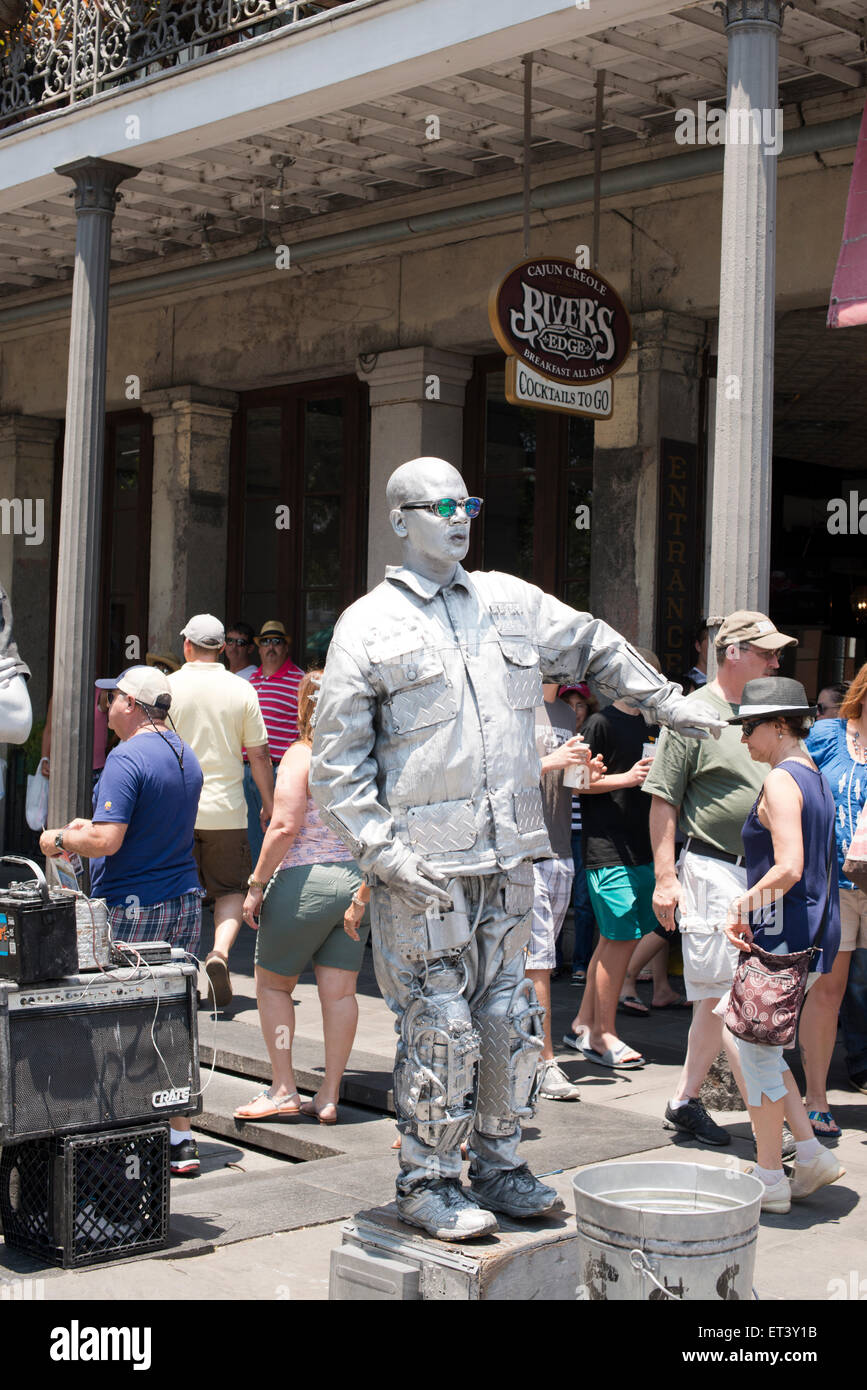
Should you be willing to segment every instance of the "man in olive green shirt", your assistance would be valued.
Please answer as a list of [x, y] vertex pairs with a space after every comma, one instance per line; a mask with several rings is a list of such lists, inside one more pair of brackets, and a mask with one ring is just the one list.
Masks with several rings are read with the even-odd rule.
[[[663, 732], [651, 772], [642, 787], [651, 796], [650, 827], [656, 884], [653, 900], [654, 913], [666, 931], [681, 930], [686, 994], [694, 1006], [686, 1059], [678, 1086], [665, 1111], [667, 1125], [684, 1131], [699, 1141], [721, 1146], [731, 1142], [728, 1132], [711, 1120], [698, 1098], [702, 1084], [727, 1035], [713, 1010], [730, 987], [739, 954], [723, 936], [727, 909], [731, 900], [746, 891], [746, 871], [743, 862], [742, 827], [762, 785], [766, 769], [753, 762], [742, 740], [739, 725], [724, 730], [718, 739], [693, 743], [668, 728]], [[761, 613], [739, 610], [724, 620], [714, 642], [718, 670], [715, 679], [686, 698], [714, 706], [726, 720], [736, 716], [745, 682], [777, 672], [781, 650], [797, 641], [778, 632], [771, 621]], [[675, 831], [678, 826], [687, 840], [675, 868]], [[735, 1077], [740, 1081], [740, 1067], [736, 1048], [725, 1048]]]

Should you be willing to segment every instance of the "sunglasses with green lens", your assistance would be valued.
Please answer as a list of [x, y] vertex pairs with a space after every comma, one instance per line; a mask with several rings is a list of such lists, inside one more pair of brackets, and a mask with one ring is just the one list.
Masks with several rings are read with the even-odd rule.
[[469, 497], [462, 501], [458, 501], [452, 498], [446, 498], [410, 504], [403, 504], [400, 510], [425, 509], [442, 518], [449, 519], [454, 516], [459, 509], [463, 509], [468, 519], [474, 519], [479, 515], [482, 505], [482, 499], [477, 497]]

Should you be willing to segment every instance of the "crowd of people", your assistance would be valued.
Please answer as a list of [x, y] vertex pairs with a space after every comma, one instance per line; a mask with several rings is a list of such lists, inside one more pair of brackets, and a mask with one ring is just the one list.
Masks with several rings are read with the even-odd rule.
[[[715, 674], [707, 680], [708, 627], [698, 630], [688, 700], [711, 706], [726, 724], [719, 738], [696, 739], [646, 723], [629, 697], [598, 706], [589, 685], [548, 683], [534, 718], [548, 853], [534, 859], [530, 942], [523, 967], [545, 1012], [535, 1090], [540, 1101], [577, 1101], [581, 1091], [557, 1063], [550, 1024], [551, 978], [562, 970], [561, 933], [570, 905], [573, 913], [571, 982], [584, 992], [564, 1043], [595, 1067], [616, 1071], [643, 1068], [646, 1058], [620, 1035], [618, 1020], [666, 1009], [692, 1010], [683, 1067], [664, 1112], [664, 1124], [708, 1145], [726, 1146], [730, 1133], [709, 1116], [699, 1097], [703, 1080], [723, 1050], [752, 1119], [765, 1209], [776, 1212], [841, 1176], [843, 1169], [824, 1141], [841, 1135], [826, 1095], [827, 1074], [840, 1020], [851, 1084], [867, 1094], [867, 896], [842, 870], [867, 794], [867, 664], [847, 686], [826, 686], [812, 706], [799, 682], [778, 676], [782, 653], [796, 644], [761, 613], [731, 613], [713, 635]], [[43, 853], [76, 852], [90, 859], [91, 893], [106, 899], [114, 937], [130, 941], [164, 940], [197, 954], [203, 899], [214, 909], [214, 945], [204, 964], [215, 1005], [231, 1001], [230, 955], [243, 922], [256, 930], [255, 977], [260, 1023], [272, 1066], [272, 1082], [235, 1113], [239, 1121], [308, 1115], [324, 1124], [337, 1123], [341, 1081], [357, 1028], [356, 983], [369, 930], [369, 888], [344, 841], [324, 822], [311, 795], [311, 749], [321, 670], [303, 672], [291, 659], [287, 630], [275, 619], [259, 630], [198, 613], [183, 628], [183, 664], [170, 654], [148, 653], [146, 663], [96, 683], [93, 816], [42, 834]], [[811, 965], [798, 1039], [806, 1080], [803, 1100], [780, 1047], [738, 1041], [723, 1023], [738, 957], [754, 945], [779, 956], [808, 949], [819, 941]], [[325, 1071], [318, 1094], [302, 1101], [292, 1072], [293, 988], [311, 963], [322, 1007]], [[172, 1121], [172, 1173], [198, 1173], [198, 1154], [187, 1120]], [[679, 936], [685, 998], [672, 986], [668, 966], [674, 934]], [[637, 981], [649, 973], [654, 985], [649, 1007], [639, 996]], [[50, 775], [50, 720], [43, 744], [43, 772]], [[584, 784], [573, 789], [563, 773], [582, 768]], [[644, 661], [659, 671], [654, 653], [641, 651]]]

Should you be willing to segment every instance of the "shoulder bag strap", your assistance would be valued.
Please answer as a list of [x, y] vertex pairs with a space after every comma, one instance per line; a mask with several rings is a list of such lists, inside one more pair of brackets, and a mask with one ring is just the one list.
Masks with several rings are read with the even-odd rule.
[[810, 949], [816, 955], [821, 948], [821, 943], [827, 922], [830, 902], [831, 874], [834, 866], [836, 842], [836, 814], [832, 821], [831, 834], [831, 840], [829, 850], [825, 902], [823, 914], [819, 929]]

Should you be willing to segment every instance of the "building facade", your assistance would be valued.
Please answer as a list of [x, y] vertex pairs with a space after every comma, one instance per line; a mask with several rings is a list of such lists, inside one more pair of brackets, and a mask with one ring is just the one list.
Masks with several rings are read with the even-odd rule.
[[[38, 718], [52, 686], [118, 670], [149, 650], [180, 652], [180, 627], [195, 610], [252, 622], [283, 619], [301, 665], [323, 657], [335, 617], [395, 559], [383, 488], [394, 466], [421, 453], [455, 461], [484, 504], [468, 562], [518, 573], [656, 649], [675, 679], [692, 664], [691, 629], [724, 601], [713, 559], [748, 571], [736, 548], [753, 510], [769, 538], [750, 594], [801, 641], [792, 671], [811, 691], [856, 669], [867, 653], [857, 594], [866, 582], [867, 472], [863, 449], [865, 329], [828, 330], [825, 321], [865, 92], [864, 22], [857, 4], [836, 3], [832, 22], [797, 4], [781, 24], [773, 0], [736, 0], [724, 21], [710, 4], [633, 3], [452, 5], [450, 0], [362, 0], [329, 6], [262, 2], [257, 23], [227, 24], [217, 42], [188, 29], [198, 6], [153, 6], [188, 16], [174, 43], [134, 59], [147, 35], [147, 6], [126, 41], [130, 67], [97, 91], [83, 84], [63, 110], [42, 92], [15, 97], [8, 74], [20, 31], [6, 35], [5, 112], [0, 149], [0, 493], [9, 500], [0, 537], [0, 577], [10, 590]], [[618, 290], [632, 317], [634, 347], [615, 381], [612, 418], [602, 421], [509, 403], [487, 308], [490, 290], [528, 247], [532, 256], [586, 256]], [[773, 43], [780, 95], [751, 155], [770, 206], [770, 342], [732, 371], [731, 295], [720, 282], [727, 251], [748, 261], [750, 209], [732, 214], [730, 148], [712, 137], [714, 111], [732, 105], [732, 36], [740, 22]], [[86, 243], [81, 171], [63, 171], [87, 160], [110, 166], [120, 200], [102, 209], [102, 251]], [[765, 448], [767, 494], [752, 484], [726, 516], [723, 477]], [[99, 306], [98, 255], [107, 281], [107, 340], [102, 353], [86, 314]], [[44, 535], [35, 527], [15, 526], [14, 499], [43, 504]], [[835, 498], [857, 519], [864, 497], [864, 531], [828, 527]], [[719, 415], [731, 410], [749, 441], [730, 446]], [[749, 390], [759, 375], [771, 384], [762, 419]], [[57, 653], [80, 637], [85, 657], [74, 670]], [[760, 307], [741, 295], [744, 343]], [[79, 33], [99, 11], [77, 0]], [[71, 573], [90, 591], [70, 607]], [[82, 403], [95, 372], [103, 390]]]

